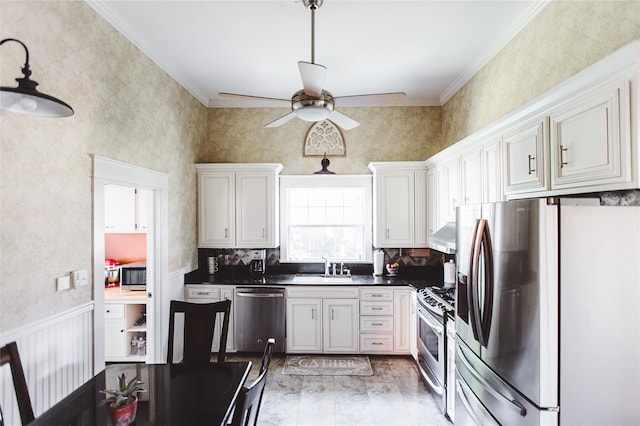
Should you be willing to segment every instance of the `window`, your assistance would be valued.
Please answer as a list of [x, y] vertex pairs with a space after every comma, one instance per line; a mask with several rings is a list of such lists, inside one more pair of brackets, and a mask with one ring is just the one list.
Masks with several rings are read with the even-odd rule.
[[323, 256], [332, 261], [349, 262], [372, 262], [372, 201], [371, 176], [349, 176], [324, 175], [320, 176], [280, 176], [281, 208], [281, 262], [322, 262]]

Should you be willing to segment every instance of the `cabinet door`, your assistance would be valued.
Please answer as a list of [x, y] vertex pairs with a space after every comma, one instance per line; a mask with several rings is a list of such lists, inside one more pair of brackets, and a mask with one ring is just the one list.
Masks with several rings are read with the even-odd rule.
[[380, 173], [379, 179], [378, 196], [376, 208], [379, 214], [376, 226], [375, 247], [410, 247], [413, 243], [413, 234], [415, 214], [414, 195], [414, 173], [410, 171], [386, 171]]
[[275, 206], [274, 201], [275, 176], [271, 173], [263, 172], [237, 172], [236, 177], [236, 205], [237, 225], [236, 246], [248, 248], [257, 247], [275, 247], [274, 240], [275, 236], [274, 227]]
[[459, 192], [459, 176], [460, 172], [458, 158], [440, 166], [437, 170], [438, 196], [438, 223], [440, 227], [446, 223], [455, 221], [455, 208], [460, 205]]
[[135, 188], [116, 185], [105, 185], [105, 232], [110, 233], [131, 233], [136, 232], [136, 192]]
[[348, 353], [352, 352], [357, 354], [359, 347], [359, 313], [358, 311], [359, 299], [323, 299], [324, 333], [324, 352]]
[[290, 352], [322, 352], [322, 299], [287, 299], [287, 351]]
[[483, 202], [487, 203], [503, 201], [502, 175], [500, 143], [497, 139], [495, 142], [485, 145], [482, 152], [483, 158], [482, 162], [483, 172]]
[[235, 243], [235, 172], [198, 172], [198, 245], [202, 248], [218, 248], [233, 247]]
[[576, 100], [551, 112], [551, 148], [552, 189], [568, 188], [628, 181], [630, 167], [626, 164], [630, 161], [629, 148], [629, 140], [621, 130], [622, 117], [629, 114], [628, 101], [621, 103], [621, 99], [628, 100], [628, 82], [624, 84], [605, 88], [583, 96]]
[[412, 307], [411, 300], [412, 294], [411, 290], [394, 290], [394, 352], [407, 354], [411, 353], [415, 342], [415, 333], [412, 334], [412, 324], [415, 323], [415, 318], [412, 322]]
[[462, 193], [461, 202], [465, 205], [482, 203], [482, 153], [481, 149], [477, 149], [462, 155], [460, 162], [461, 188]]
[[545, 161], [548, 150], [548, 123], [547, 119], [539, 119], [518, 128], [503, 138], [505, 194], [511, 194], [547, 190], [547, 180], [545, 168]]
[[430, 169], [427, 173], [426, 181], [427, 199], [426, 203], [427, 225], [428, 239], [439, 229], [438, 214], [438, 190], [436, 169]]
[[427, 247], [428, 238], [427, 187], [427, 171], [415, 171], [414, 188], [415, 217], [414, 222], [414, 247]]
[[105, 306], [105, 360], [120, 360], [126, 356], [126, 348], [124, 305], [122, 304], [117, 304], [107, 303]]

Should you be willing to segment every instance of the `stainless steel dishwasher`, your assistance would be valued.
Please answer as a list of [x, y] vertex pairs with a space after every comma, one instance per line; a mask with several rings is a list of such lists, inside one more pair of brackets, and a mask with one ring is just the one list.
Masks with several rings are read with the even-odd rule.
[[272, 337], [276, 338], [275, 352], [284, 352], [285, 344], [285, 289], [269, 287], [237, 287], [235, 291], [235, 323], [236, 347], [238, 352], [263, 352], [268, 338]]

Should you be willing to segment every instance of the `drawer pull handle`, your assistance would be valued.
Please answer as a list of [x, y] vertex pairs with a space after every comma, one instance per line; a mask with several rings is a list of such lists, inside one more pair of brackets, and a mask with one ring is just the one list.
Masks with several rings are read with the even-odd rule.
[[371, 297], [383, 297], [383, 295], [381, 294], [372, 294]]
[[382, 346], [383, 344], [384, 343], [378, 342], [372, 342], [372, 345]]
[[380, 307], [379, 307], [373, 307], [370, 309], [375, 310], [379, 310], [377, 311], [382, 310], [384, 309]]
[[381, 323], [372, 323], [372, 326], [383, 326], [383, 324]]
[[535, 157], [530, 155], [528, 155], [528, 174], [530, 175], [536, 171], [535, 169], [532, 169], [531, 164], [532, 160], [535, 160]]

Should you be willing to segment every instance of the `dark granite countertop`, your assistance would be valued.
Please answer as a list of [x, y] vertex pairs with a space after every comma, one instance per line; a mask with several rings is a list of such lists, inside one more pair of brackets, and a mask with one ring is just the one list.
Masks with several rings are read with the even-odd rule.
[[305, 285], [318, 286], [410, 286], [416, 289], [420, 289], [429, 286], [437, 286], [442, 284], [433, 280], [403, 276], [394, 277], [384, 276], [362, 275], [353, 275], [351, 280], [343, 283], [330, 283], [322, 282], [322, 276], [314, 275], [318, 277], [318, 283], [311, 283], [306, 278], [304, 283], [296, 282], [295, 278], [297, 274], [267, 274], [258, 280], [244, 274], [218, 274], [210, 275], [201, 270], [196, 270], [185, 275], [185, 284], [206, 284], [225, 285], [248, 286], [301, 286]]

